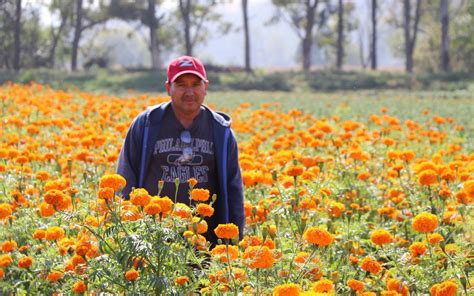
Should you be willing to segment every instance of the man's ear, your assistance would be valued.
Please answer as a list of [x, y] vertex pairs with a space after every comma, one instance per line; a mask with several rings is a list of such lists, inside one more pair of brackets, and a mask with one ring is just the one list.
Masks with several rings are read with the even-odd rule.
[[204, 80], [205, 85], [205, 89], [207, 92], [209, 84], [209, 80]]
[[170, 91], [171, 85], [167, 80], [165, 83], [165, 85], [168, 95], [170, 95]]

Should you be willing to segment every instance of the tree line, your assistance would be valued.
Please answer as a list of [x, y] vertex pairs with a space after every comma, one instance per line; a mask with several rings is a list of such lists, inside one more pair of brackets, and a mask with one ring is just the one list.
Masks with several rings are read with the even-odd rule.
[[[217, 28], [218, 33], [225, 34], [236, 28], [240, 30], [244, 36], [242, 61], [246, 72], [253, 72], [251, 52], [252, 36], [249, 3], [253, 0], [137, 0], [52, 0], [48, 1], [0, 0], [0, 69], [12, 69], [18, 72], [21, 68], [58, 67], [57, 59], [69, 61], [69, 67], [73, 72], [85, 65], [78, 65], [78, 56], [84, 45], [84, 32], [94, 29], [113, 19], [119, 19], [132, 24], [136, 30], [147, 31], [147, 45], [151, 58], [151, 69], [163, 68], [162, 54], [173, 50], [193, 55], [195, 46], [209, 38], [209, 27]], [[358, 20], [354, 16], [356, 2], [348, 0], [271, 0], [269, 5], [274, 12], [267, 25], [283, 21], [292, 27], [300, 42], [301, 70], [310, 71], [315, 46], [326, 49], [334, 67], [340, 71], [343, 67], [349, 42], [348, 34], [355, 30], [360, 30], [359, 51], [361, 65], [376, 70], [379, 64], [378, 58], [379, 28], [381, 23], [386, 23], [400, 32], [395, 38], [394, 43], [403, 45], [403, 51], [398, 50], [397, 54], [405, 59], [405, 71], [412, 73], [417, 62], [424, 71], [470, 71], [474, 69], [474, 1], [464, 0], [366, 0], [370, 13], [370, 18]], [[230, 23], [216, 9], [233, 1], [239, 1], [241, 5], [242, 24]], [[40, 9], [46, 9], [51, 16], [49, 25], [41, 21]], [[99, 59], [87, 63], [107, 64]], [[364, 26], [369, 28], [365, 33], [359, 29]], [[364, 45], [364, 40], [368, 40], [368, 46]]]

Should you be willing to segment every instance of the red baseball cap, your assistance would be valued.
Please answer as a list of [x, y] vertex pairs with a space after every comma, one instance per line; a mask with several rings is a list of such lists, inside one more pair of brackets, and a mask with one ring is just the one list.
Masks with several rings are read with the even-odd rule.
[[197, 76], [204, 80], [207, 80], [207, 75], [204, 66], [200, 60], [194, 57], [188, 56], [181, 56], [171, 61], [168, 67], [167, 72], [168, 82], [171, 83], [175, 81], [179, 76], [187, 73], [196, 75]]

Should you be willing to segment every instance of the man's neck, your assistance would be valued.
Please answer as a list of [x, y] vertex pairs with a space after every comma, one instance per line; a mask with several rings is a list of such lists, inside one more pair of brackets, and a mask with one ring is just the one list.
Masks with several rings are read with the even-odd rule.
[[186, 130], [187, 129], [192, 125], [194, 118], [196, 118], [201, 110], [199, 109], [197, 112], [193, 113], [184, 113], [180, 112], [174, 108], [173, 104], [172, 107], [172, 108], [175, 115], [178, 120], [183, 126]]

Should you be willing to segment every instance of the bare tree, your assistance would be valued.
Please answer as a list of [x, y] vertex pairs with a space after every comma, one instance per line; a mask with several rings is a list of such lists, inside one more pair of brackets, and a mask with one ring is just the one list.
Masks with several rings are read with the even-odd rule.
[[344, 53], [343, 43], [344, 39], [344, 6], [342, 0], [339, 0], [338, 5], [338, 15], [337, 36], [337, 57], [336, 66], [338, 70], [341, 70], [342, 68]]
[[304, 71], [309, 71], [311, 64], [311, 53], [314, 37], [314, 27], [317, 23], [320, 27], [325, 23], [324, 14], [320, 15], [319, 20], [317, 17], [317, 9], [320, 2], [319, 0], [290, 1], [282, 0], [272, 0], [273, 3], [279, 8], [277, 18], [278, 19], [283, 17], [291, 25], [302, 42], [302, 67]]
[[403, 5], [404, 24], [403, 22], [405, 45], [405, 57], [406, 59], [405, 64], [406, 72], [411, 73], [413, 72], [413, 55], [415, 47], [416, 42], [417, 34], [419, 30], [419, 24], [421, 16], [421, 0], [416, 0], [416, 4], [414, 16], [411, 14], [412, 4], [410, 0], [404, 0]]
[[16, 0], [15, 14], [14, 25], [14, 54], [13, 67], [16, 72], [20, 69], [21, 43], [21, 23], [22, 5], [22, 1], [20, 0]]
[[67, 26], [67, 22], [72, 12], [71, 5], [71, 1], [57, 0], [51, 3], [50, 8], [52, 12], [58, 9], [60, 22], [58, 27], [56, 29], [52, 24], [51, 29], [51, 44], [49, 52], [49, 56], [47, 58], [47, 62], [50, 67], [54, 67], [55, 63], [56, 55], [56, 51], [58, 46], [60, 42], [61, 37]]
[[449, 44], [449, 4], [448, 0], [440, 0], [440, 5], [439, 12], [440, 10], [441, 33], [442, 33], [441, 38], [440, 50], [441, 54], [441, 70], [445, 72], [449, 71], [450, 67]]
[[245, 65], [245, 69], [247, 73], [253, 72], [252, 71], [250, 60], [250, 42], [248, 14], [248, 0], [242, 0], [243, 21], [244, 29], [245, 51], [244, 55]]
[[371, 60], [371, 69], [376, 71], [377, 67], [377, 0], [372, 0], [371, 3], [371, 21], [372, 25], [371, 42], [370, 46], [371, 46], [370, 54]]

